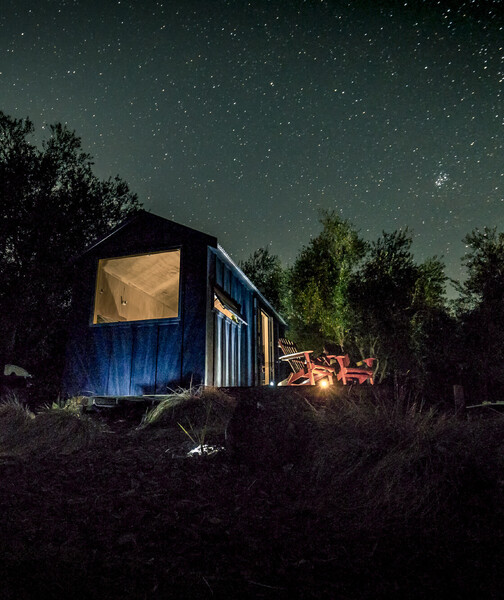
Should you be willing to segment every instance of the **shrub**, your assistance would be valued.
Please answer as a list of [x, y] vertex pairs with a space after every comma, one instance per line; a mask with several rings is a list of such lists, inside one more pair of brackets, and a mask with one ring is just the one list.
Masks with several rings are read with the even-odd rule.
[[0, 451], [2, 454], [12, 448], [19, 444], [20, 438], [27, 433], [32, 421], [36, 416], [31, 412], [14, 397], [8, 400], [4, 400], [0, 405]]
[[87, 447], [94, 441], [103, 429], [98, 423], [73, 411], [57, 407], [45, 408], [39, 413], [35, 415], [17, 402], [4, 402], [0, 407], [0, 456], [27, 456], [35, 453], [40, 454], [54, 453], [67, 455]]
[[180, 389], [168, 395], [161, 400], [158, 405], [151, 409], [144, 415], [140, 428], [143, 429], [155, 427], [162, 428], [175, 427], [186, 434], [194, 442], [201, 444], [223, 438], [227, 426], [235, 407], [235, 400], [221, 389], [200, 386], [187, 389]]

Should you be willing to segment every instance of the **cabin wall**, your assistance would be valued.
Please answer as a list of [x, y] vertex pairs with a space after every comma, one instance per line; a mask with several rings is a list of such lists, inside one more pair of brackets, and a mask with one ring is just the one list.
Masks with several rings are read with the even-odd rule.
[[[153, 394], [162, 394], [179, 386], [204, 384], [219, 386], [250, 386], [262, 384], [258, 317], [261, 306], [272, 319], [273, 345], [272, 353], [277, 363], [278, 353], [276, 346], [278, 335], [283, 326], [241, 272], [218, 247], [215, 238], [148, 213], [141, 214], [91, 249], [76, 264], [76, 277], [72, 308], [73, 317], [67, 350], [67, 359], [63, 382], [63, 393], [68, 396], [80, 394], [118, 396]], [[93, 324], [95, 292], [99, 260], [175, 250], [181, 251], [179, 312], [176, 318]], [[233, 303], [240, 305], [239, 312], [244, 322], [235, 322], [233, 314], [228, 311], [227, 316], [214, 307], [214, 286], [219, 287]]]
[[[253, 383], [252, 334], [250, 324], [253, 319], [253, 295], [237, 274], [218, 254], [210, 249], [208, 262], [209, 280], [209, 304], [210, 308], [207, 319], [207, 384], [222, 387], [247, 386]], [[236, 323], [221, 313], [213, 308], [213, 290], [216, 284], [232, 299], [241, 306], [241, 314], [246, 323]]]
[[264, 310], [272, 319], [272, 361], [275, 366], [275, 379], [277, 371], [278, 355], [277, 342], [280, 330], [284, 328], [267, 305], [260, 298], [236, 267], [231, 266], [217, 251], [209, 250], [209, 280], [211, 290], [217, 283], [241, 308], [241, 313], [246, 323], [235, 323], [217, 310], [211, 310], [207, 319], [207, 370], [206, 381], [208, 385], [228, 387], [261, 385], [263, 379], [262, 370], [263, 366], [259, 358], [260, 353], [259, 326], [259, 310]]
[[[79, 394], [119, 396], [126, 395], [162, 394], [178, 386], [203, 383], [205, 375], [207, 283], [207, 245], [216, 245], [215, 238], [155, 217], [146, 224], [138, 223], [115, 234], [82, 259], [77, 265], [77, 275], [73, 298], [73, 323], [67, 350], [67, 359], [62, 388], [66, 396]], [[154, 252], [181, 248], [180, 309], [178, 318], [136, 322], [92, 324], [98, 259]]]

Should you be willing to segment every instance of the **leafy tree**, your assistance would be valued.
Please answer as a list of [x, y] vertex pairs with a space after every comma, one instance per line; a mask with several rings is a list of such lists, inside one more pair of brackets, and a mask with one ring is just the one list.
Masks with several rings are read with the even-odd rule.
[[460, 298], [458, 302], [458, 313], [462, 330], [461, 344], [463, 349], [461, 361], [465, 362], [466, 382], [474, 389], [479, 389], [483, 401], [495, 394], [500, 394], [504, 386], [504, 233], [498, 233], [496, 228], [475, 229], [463, 239], [469, 249], [462, 261], [467, 269], [467, 279], [459, 286]]
[[248, 259], [240, 263], [240, 267], [247, 276], [271, 304], [278, 311], [282, 314], [286, 314], [288, 293], [287, 284], [287, 271], [282, 267], [280, 259], [277, 255], [273, 255], [266, 246], [265, 248], [260, 248], [250, 255]]
[[482, 302], [487, 303], [500, 302], [504, 294], [504, 233], [498, 233], [496, 227], [492, 228], [485, 227], [481, 230], [475, 229], [463, 239], [469, 250], [462, 260], [467, 269], [467, 279], [459, 288], [467, 307], [476, 307]]
[[290, 273], [290, 285], [292, 301], [290, 320], [292, 331], [291, 335], [301, 343], [307, 344], [315, 350], [320, 350], [325, 346], [333, 344], [342, 349], [347, 339], [351, 318], [350, 308], [348, 302], [348, 287], [352, 275], [365, 252], [366, 246], [349, 222], [340, 218], [335, 212], [324, 212], [321, 217], [322, 231], [301, 250]]
[[361, 268], [353, 277], [349, 290], [349, 297], [353, 310], [353, 331], [355, 343], [362, 356], [371, 355], [378, 358], [378, 380], [382, 380], [392, 374], [396, 387], [412, 383], [417, 390], [425, 383], [436, 344], [435, 339], [436, 325], [447, 316], [444, 298], [446, 278], [443, 264], [436, 258], [432, 258], [419, 265], [415, 263], [411, 250], [412, 236], [406, 229], [383, 234], [378, 240], [370, 245], [368, 254]]
[[30, 119], [14, 119], [0, 111], [0, 204], [2, 208], [0, 223], [0, 325], [2, 332], [0, 340], [0, 354], [5, 360], [18, 363], [36, 372], [47, 371], [47, 364], [56, 365], [63, 345], [73, 272], [70, 259], [81, 252], [96, 239], [139, 208], [137, 197], [129, 191], [128, 185], [118, 178], [101, 181], [93, 174], [91, 157], [83, 152], [80, 138], [65, 126], [57, 124], [50, 127], [49, 135], [40, 149], [28, 140], [35, 130]]

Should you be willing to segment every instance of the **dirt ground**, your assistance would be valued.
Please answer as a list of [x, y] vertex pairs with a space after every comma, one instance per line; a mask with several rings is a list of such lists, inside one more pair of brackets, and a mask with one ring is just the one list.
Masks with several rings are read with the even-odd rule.
[[[490, 510], [484, 490], [468, 496], [475, 505], [456, 514], [440, 513], [432, 523], [405, 510], [404, 519], [395, 509], [388, 512], [383, 498], [387, 519], [370, 519], [366, 498], [372, 491], [355, 493], [359, 481], [338, 483], [324, 478], [323, 469], [314, 474], [313, 459], [308, 466], [294, 445], [286, 446], [281, 439], [287, 429], [300, 442], [303, 434], [292, 428], [293, 419], [258, 433], [270, 444], [264, 453], [252, 438], [258, 431], [257, 419], [245, 412], [252, 433], [244, 439], [251, 454], [223, 450], [211, 455], [187, 456], [194, 444], [179, 426], [138, 430], [138, 414], [112, 415], [85, 448], [64, 455], [56, 448], [27, 456], [0, 455], [0, 600], [46, 598], [101, 599], [228, 598], [385, 599], [501, 597], [502, 510], [496, 511], [494, 524], [489, 523]], [[276, 443], [282, 456], [268, 460]], [[226, 440], [217, 436], [212, 442], [226, 446]], [[247, 460], [247, 456], [257, 456], [261, 460]]]

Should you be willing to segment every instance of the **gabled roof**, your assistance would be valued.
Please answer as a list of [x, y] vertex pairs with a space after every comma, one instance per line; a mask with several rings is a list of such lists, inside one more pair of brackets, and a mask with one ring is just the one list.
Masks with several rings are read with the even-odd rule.
[[246, 286], [258, 296], [264, 304], [281, 323], [285, 325], [285, 321], [258, 289], [235, 263], [224, 249], [217, 242], [217, 238], [194, 229], [149, 212], [142, 209], [130, 217], [125, 220], [101, 238], [96, 241], [74, 259], [77, 260], [86, 255], [97, 250], [101, 246], [118, 235], [129, 227], [134, 227], [137, 223], [139, 229], [157, 228], [162, 230], [168, 227], [177, 229], [177, 231], [191, 237], [196, 236], [200, 238], [229, 265], [229, 267], [237, 273]]
[[214, 237], [197, 230], [170, 220], [150, 212], [140, 209], [138, 212], [126, 219], [106, 234], [94, 242], [74, 259], [77, 259], [91, 252], [111, 238], [115, 236], [120, 232], [128, 227], [133, 225], [137, 222], [145, 221], [147, 226], [149, 221], [153, 224], [157, 224], [158, 226], [169, 225], [187, 233], [188, 235], [193, 234], [199, 236], [208, 238], [208, 242], [212, 247], [217, 247], [217, 238]]
[[220, 244], [218, 243], [217, 252], [228, 264], [232, 269], [239, 273], [242, 280], [248, 288], [258, 295], [262, 301], [275, 316], [283, 325], [287, 325], [284, 319], [251, 281], [245, 274], [236, 264]]

